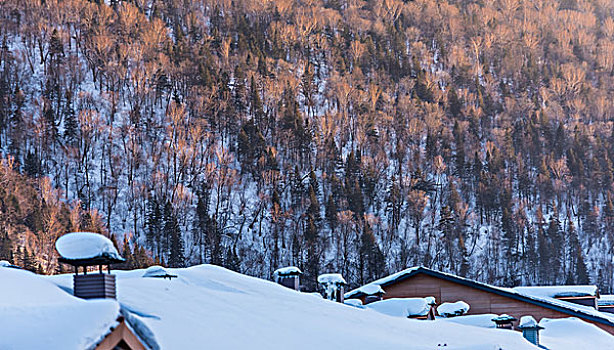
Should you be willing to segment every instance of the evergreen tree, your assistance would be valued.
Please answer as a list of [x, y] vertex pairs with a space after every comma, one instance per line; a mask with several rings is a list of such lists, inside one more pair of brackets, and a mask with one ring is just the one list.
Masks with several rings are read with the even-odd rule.
[[169, 267], [185, 267], [186, 264], [184, 254], [183, 238], [182, 237], [180, 228], [175, 214], [171, 211], [167, 218], [164, 228], [165, 235], [170, 238], [170, 242], [168, 263]]

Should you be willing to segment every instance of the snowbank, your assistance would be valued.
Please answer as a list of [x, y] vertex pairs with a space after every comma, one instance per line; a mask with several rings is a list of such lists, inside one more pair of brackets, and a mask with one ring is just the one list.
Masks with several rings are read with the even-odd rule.
[[613, 336], [594, 325], [583, 321], [574, 317], [561, 319], [550, 319], [544, 318], [538, 324], [545, 328], [540, 331], [540, 344], [551, 350], [574, 350], [585, 349], [614, 350], [614, 336]]
[[425, 298], [392, 298], [389, 299], [378, 301], [365, 305], [365, 307], [390, 316], [401, 317], [405, 318], [419, 316], [427, 316], [431, 306], [430, 306]]
[[56, 242], [56, 249], [63, 258], [70, 260], [91, 259], [91, 258], [104, 257], [120, 260], [124, 260], [118, 253], [111, 240], [100, 234], [88, 232], [73, 232], [60, 237]]

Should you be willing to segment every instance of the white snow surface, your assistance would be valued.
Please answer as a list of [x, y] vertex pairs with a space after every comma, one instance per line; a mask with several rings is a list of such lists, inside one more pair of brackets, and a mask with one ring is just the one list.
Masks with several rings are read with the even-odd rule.
[[614, 304], [614, 295], [600, 295], [600, 298], [597, 300], [598, 306], [613, 306]]
[[491, 320], [499, 315], [493, 314], [480, 314], [476, 315], [465, 315], [461, 317], [445, 318], [440, 319], [445, 321], [450, 322], [467, 325], [484, 328], [496, 328], [496, 324]]
[[348, 300], [344, 300], [344, 304], [349, 305], [354, 307], [363, 308], [363, 304], [361, 300], [359, 299], [346, 299]]
[[7, 350], [30, 349], [89, 349], [111, 331], [111, 327], [116, 325], [120, 310], [119, 304], [113, 300], [94, 300], [86, 301], [72, 296], [47, 279], [25, 270], [6, 268], [0, 268], [0, 349]]
[[[478, 318], [492, 318], [492, 314], [423, 321], [388, 316], [377, 312], [315, 298], [311, 294], [297, 292], [268, 281], [250, 277], [211, 265], [201, 265], [184, 269], [166, 269], [169, 273], [179, 275], [177, 279], [169, 280], [142, 277], [146, 270], [117, 271], [118, 302], [111, 300], [81, 300], [70, 295], [72, 287], [72, 275], [40, 276], [24, 270], [0, 268], [0, 316], [0, 350], [33, 349], [88, 349], [104, 337], [116, 323], [121, 308], [130, 312], [126, 318], [132, 326], [148, 334], [163, 349], [189, 349], [203, 347], [234, 349], [238, 348], [263, 349], [333, 349], [348, 348], [433, 350], [438, 348], [438, 344], [447, 344], [446, 349], [457, 350], [528, 350], [537, 348], [523, 339], [520, 332], [481, 328], [473, 325]], [[547, 329], [542, 332], [543, 343], [551, 350], [575, 350], [583, 348], [613, 349], [613, 337], [594, 326], [576, 319], [541, 321]]]
[[523, 328], [528, 327], [534, 327], [539, 324], [538, 323], [533, 316], [527, 315], [526, 316], [522, 316], [521, 318], [518, 326]]
[[297, 267], [293, 266], [290, 266], [286, 267], [280, 268], [274, 271], [274, 275], [280, 276], [298, 274], [302, 274], [302, 271]]
[[381, 286], [376, 284], [367, 284], [357, 289], [357, 291], [358, 291], [368, 296], [368, 295], [385, 294], [385, 292]]
[[519, 292], [520, 294], [529, 295], [542, 298], [571, 297], [594, 296], [598, 295], [598, 287], [593, 285], [565, 285], [563, 286], [525, 286], [512, 288], [512, 290]]
[[168, 272], [165, 268], [161, 266], [155, 265], [156, 266], [151, 266], [146, 269], [142, 276], [143, 277], [161, 277], [174, 276]]
[[317, 279], [319, 284], [347, 284], [347, 283], [341, 274], [335, 273], [330, 273], [328, 274], [323, 274], [319, 275]]
[[614, 336], [613, 336], [594, 325], [583, 321], [577, 318], [571, 317], [560, 319], [552, 319], [544, 318], [538, 324], [545, 328], [540, 331], [540, 344], [551, 350], [565, 349], [566, 350], [590, 350], [594, 349], [605, 350], [614, 350]]
[[[495, 349], [516, 350], [536, 349], [533, 345], [524, 340], [519, 332], [504, 332], [456, 324], [444, 321], [421, 321], [387, 316], [374, 311], [366, 310], [314, 297], [310, 294], [297, 292], [269, 281], [246, 276], [212, 265], [201, 265], [183, 269], [167, 269], [171, 273], [179, 276], [175, 279], [169, 280], [142, 277], [144, 270], [116, 271], [117, 279], [118, 299], [124, 309], [129, 310], [152, 332], [161, 349], [186, 349], [201, 348], [204, 344], [215, 349], [324, 349], [393, 349], [432, 350], [445, 343], [450, 350], [491, 350]], [[47, 278], [67, 289], [72, 288], [72, 275], [49, 276]], [[59, 334], [68, 334], [69, 330], [52, 327]], [[61, 349], [75, 349], [79, 347], [69, 346]]]
[[462, 301], [458, 301], [450, 304], [450, 302], [443, 303], [437, 307], [437, 311], [439, 315], [446, 317], [453, 316], [457, 316], [465, 314], [469, 311], [470, 307], [466, 302]]
[[69, 233], [58, 238], [55, 245], [58, 252], [63, 258], [74, 260], [79, 259], [87, 259], [99, 257], [106, 257], [123, 260], [114, 246], [111, 240], [101, 234], [88, 232], [77, 232], [73, 233]]
[[425, 298], [392, 298], [370, 303], [364, 306], [365, 307], [390, 316], [401, 317], [406, 318], [412, 316], [426, 316], [430, 310], [430, 306]]

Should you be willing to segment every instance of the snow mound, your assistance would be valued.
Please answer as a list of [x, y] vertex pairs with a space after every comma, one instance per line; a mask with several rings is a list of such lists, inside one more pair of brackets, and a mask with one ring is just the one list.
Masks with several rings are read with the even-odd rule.
[[347, 284], [347, 283], [341, 274], [335, 273], [331, 273], [327, 274], [323, 274], [319, 275], [317, 279], [318, 283], [323, 284]]
[[119, 254], [110, 239], [100, 234], [88, 232], [76, 232], [61, 236], [56, 242], [56, 249], [61, 256], [68, 260], [90, 259], [95, 258], [102, 257], [120, 260], [124, 260]]
[[441, 316], [446, 317], [450, 317], [459, 316], [465, 314], [469, 311], [470, 307], [466, 302], [462, 301], [458, 301], [453, 303], [444, 303], [437, 307], [437, 311]]
[[364, 294], [368, 296], [370, 295], [385, 294], [385, 292], [381, 286], [376, 284], [367, 284], [357, 289], [357, 291]]
[[569, 318], [557, 319], [543, 318], [538, 324], [544, 328], [540, 333], [540, 344], [551, 350], [605, 349], [610, 350], [614, 350], [614, 337], [598, 327], [574, 317]]
[[359, 299], [346, 299], [348, 300], [344, 300], [344, 304], [355, 307], [362, 308], [363, 308], [363, 304], [361, 300]]
[[0, 279], [2, 287], [0, 291], [0, 343], [0, 349], [89, 349], [111, 331], [111, 327], [117, 325], [117, 318], [120, 314], [119, 304], [113, 300], [82, 300], [72, 296], [44, 277], [36, 275], [28, 271], [18, 269], [0, 268]]
[[463, 317], [443, 318], [439, 319], [447, 322], [451, 322], [471, 326], [485, 328], [496, 328], [496, 324], [491, 320], [498, 316], [495, 314], [479, 314], [477, 315], [464, 315]]
[[166, 278], [169, 277], [167, 278], [178, 277], [175, 275], [173, 275], [168, 272], [164, 267], [155, 265], [157, 266], [152, 266], [146, 269], [142, 277]]
[[572, 297], [595, 296], [598, 294], [598, 287], [593, 285], [566, 285], [562, 286], [535, 286], [515, 287], [511, 289], [522, 294], [543, 298], [557, 298]]
[[365, 305], [365, 307], [390, 316], [408, 318], [406, 317], [421, 316], [427, 316], [430, 309], [430, 306], [425, 298], [390, 298]]

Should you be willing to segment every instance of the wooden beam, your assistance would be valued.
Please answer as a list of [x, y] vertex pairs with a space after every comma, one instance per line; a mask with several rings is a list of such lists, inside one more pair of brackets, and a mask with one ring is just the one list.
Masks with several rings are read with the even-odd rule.
[[138, 338], [130, 329], [122, 318], [119, 325], [100, 342], [95, 348], [95, 350], [111, 350], [115, 349], [118, 344], [122, 343], [128, 346], [128, 350], [145, 350], [147, 349]]

